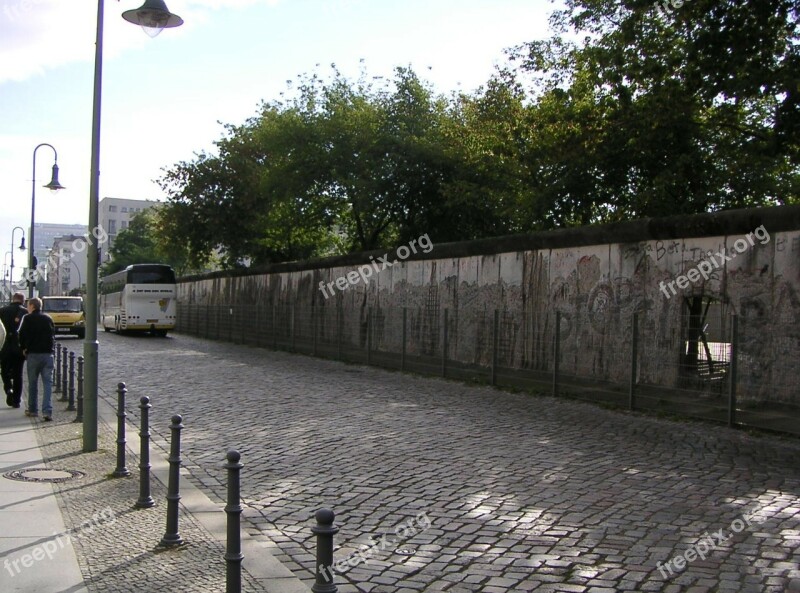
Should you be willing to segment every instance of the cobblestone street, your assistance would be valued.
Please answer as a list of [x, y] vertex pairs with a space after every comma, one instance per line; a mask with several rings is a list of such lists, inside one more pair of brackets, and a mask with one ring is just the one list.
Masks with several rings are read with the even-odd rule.
[[346, 560], [335, 580], [340, 592], [405, 593], [442, 590], [453, 593], [662, 591], [668, 593], [800, 591], [800, 441], [773, 436], [753, 436], [716, 425], [663, 420], [570, 401], [504, 391], [177, 335], [165, 339], [105, 334], [100, 335], [100, 385], [105, 397], [113, 397], [117, 381], [127, 382], [129, 420], [138, 424], [138, 397], [150, 396], [153, 437], [164, 446], [171, 414], [183, 414], [183, 458], [192, 480], [217, 501], [225, 498], [224, 455], [229, 447], [242, 451], [242, 491], [248, 532], [277, 544], [276, 557], [310, 585], [314, 567], [313, 512], [324, 506], [336, 512], [336, 560]]

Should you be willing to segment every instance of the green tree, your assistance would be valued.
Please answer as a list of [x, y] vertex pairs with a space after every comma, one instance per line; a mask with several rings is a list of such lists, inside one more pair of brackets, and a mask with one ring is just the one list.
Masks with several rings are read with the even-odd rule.
[[163, 208], [156, 206], [144, 210], [134, 216], [130, 221], [129, 226], [118, 233], [110, 250], [111, 260], [103, 264], [101, 268], [101, 275], [107, 275], [123, 269], [132, 264], [145, 263], [162, 263], [172, 266], [179, 275], [193, 270], [190, 266], [187, 258], [188, 251], [169, 238], [175, 236], [164, 232], [168, 227], [169, 223], [163, 220]]
[[[527, 43], [510, 52], [516, 76], [532, 81], [533, 133], [525, 161], [537, 182], [519, 209], [532, 217], [545, 216], [553, 226], [781, 203], [796, 199], [798, 188], [798, 94], [798, 4], [796, 0], [766, 0], [747, 4], [731, 0], [692, 0], [668, 13], [657, 10], [649, 0], [567, 0], [565, 9], [553, 15], [557, 34], [548, 41]], [[566, 39], [586, 39], [579, 45]]]

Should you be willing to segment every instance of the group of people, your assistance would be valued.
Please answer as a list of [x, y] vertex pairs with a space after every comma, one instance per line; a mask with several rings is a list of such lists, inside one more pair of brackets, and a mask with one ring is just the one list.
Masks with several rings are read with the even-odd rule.
[[0, 358], [0, 371], [7, 405], [13, 408], [20, 408], [22, 399], [23, 387], [23, 368], [27, 366], [28, 394], [25, 415], [31, 417], [38, 417], [39, 411], [38, 385], [40, 379], [43, 386], [42, 411], [44, 421], [52, 421], [52, 378], [54, 363], [55, 327], [52, 319], [42, 311], [42, 301], [38, 298], [29, 299], [26, 307], [23, 293], [15, 293], [10, 304], [0, 308], [0, 320], [2, 324]]

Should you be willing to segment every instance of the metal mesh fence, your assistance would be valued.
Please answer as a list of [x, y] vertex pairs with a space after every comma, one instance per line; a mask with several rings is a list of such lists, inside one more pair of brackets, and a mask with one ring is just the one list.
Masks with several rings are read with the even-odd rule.
[[734, 316], [726, 309], [690, 316], [668, 327], [650, 311], [625, 314], [618, 310], [606, 311], [604, 319], [560, 311], [535, 312], [423, 307], [377, 307], [345, 308], [334, 306], [184, 304], [178, 310], [178, 331], [199, 337], [306, 354], [351, 362], [576, 398], [634, 410], [651, 411], [796, 434], [800, 434], [800, 409], [795, 378], [800, 376], [800, 361], [784, 354], [797, 351], [800, 331], [792, 325], [773, 327], [761, 318]]

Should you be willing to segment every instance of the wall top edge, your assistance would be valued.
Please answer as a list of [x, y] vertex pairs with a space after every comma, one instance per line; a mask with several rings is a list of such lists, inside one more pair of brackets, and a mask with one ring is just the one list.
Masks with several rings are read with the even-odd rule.
[[[644, 218], [630, 221], [568, 228], [460, 242], [435, 244], [431, 252], [412, 255], [405, 261], [455, 258], [546, 249], [575, 247], [608, 244], [621, 244], [664, 239], [694, 238], [746, 234], [763, 225], [769, 233], [800, 230], [800, 205], [739, 209], [691, 215], [679, 215], [656, 218]], [[368, 263], [370, 256], [376, 258], [385, 254], [387, 250], [378, 250], [310, 260], [272, 264], [256, 267], [219, 271], [183, 277], [179, 281], [194, 281], [225, 277], [258, 275], [351, 266]]]

